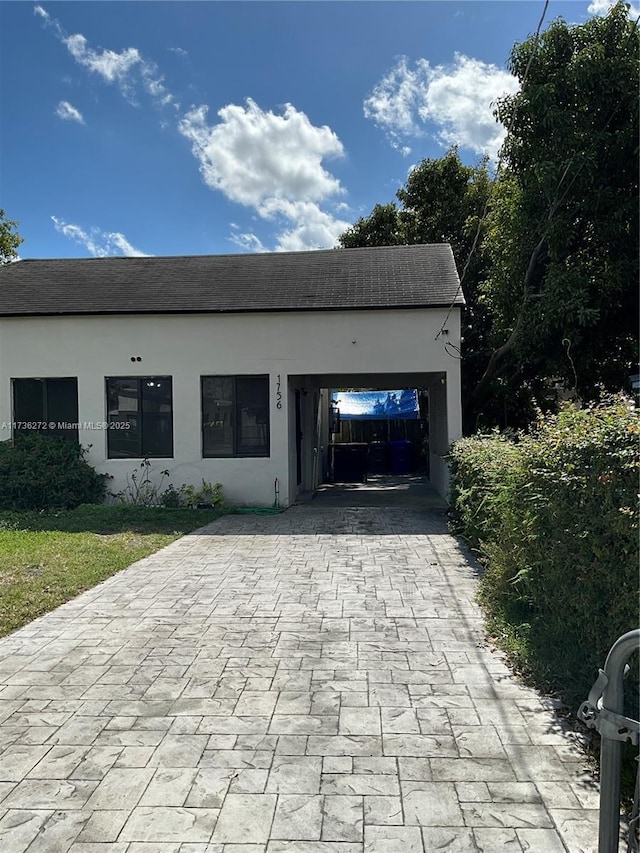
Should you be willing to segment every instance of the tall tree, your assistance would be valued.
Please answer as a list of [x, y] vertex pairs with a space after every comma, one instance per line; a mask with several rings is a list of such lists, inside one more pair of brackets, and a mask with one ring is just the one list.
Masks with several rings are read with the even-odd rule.
[[554, 381], [561, 380], [585, 399], [595, 399], [601, 391], [626, 388], [633, 363], [637, 364], [638, 272], [638, 102], [639, 58], [638, 23], [628, 19], [629, 6], [621, 2], [604, 17], [595, 17], [580, 25], [570, 25], [558, 18], [542, 35], [513, 46], [509, 67], [520, 82], [520, 91], [499, 101], [495, 115], [507, 129], [498, 176], [492, 182], [484, 163], [474, 168], [462, 165], [454, 148], [439, 160], [426, 160], [412, 171], [397, 197], [401, 204], [376, 205], [370, 217], [360, 220], [339, 239], [342, 247], [448, 241], [453, 247], [467, 305], [463, 317], [463, 407], [465, 430], [496, 424], [524, 425], [530, 418], [532, 401], [552, 403]]
[[[343, 248], [368, 246], [447, 242], [451, 244], [461, 280], [461, 286], [466, 302], [462, 322], [462, 354], [451, 352], [458, 357], [463, 356], [462, 367], [463, 398], [467, 398], [479, 380], [489, 355], [487, 336], [488, 315], [485, 306], [479, 299], [479, 286], [486, 274], [486, 264], [482, 245], [483, 219], [492, 185], [486, 160], [473, 167], [462, 164], [456, 148], [452, 148], [441, 158], [424, 160], [409, 173], [406, 183], [396, 194], [400, 207], [393, 202], [386, 205], [376, 205], [369, 217], [361, 218], [338, 239]], [[476, 415], [469, 406], [464, 406], [465, 417], [472, 427]]]
[[638, 26], [628, 18], [628, 6], [621, 2], [604, 17], [594, 17], [582, 25], [569, 26], [562, 19], [553, 22], [541, 36], [513, 47], [509, 66], [522, 85], [518, 93], [500, 100], [496, 115], [508, 129], [502, 155], [506, 167], [496, 187], [485, 247], [490, 266], [482, 297], [491, 306], [494, 348], [470, 401], [481, 407], [495, 378], [519, 372], [522, 377], [558, 377], [588, 400], [597, 396], [599, 389], [618, 390], [627, 384], [631, 364], [637, 360], [638, 274]]
[[7, 263], [17, 258], [17, 248], [23, 242], [23, 238], [15, 231], [18, 223], [13, 220], [6, 218], [4, 210], [0, 209], [0, 265]]

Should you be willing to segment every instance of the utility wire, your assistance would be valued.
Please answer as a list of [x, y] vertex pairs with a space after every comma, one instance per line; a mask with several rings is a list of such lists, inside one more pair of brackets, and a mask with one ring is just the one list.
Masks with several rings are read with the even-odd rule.
[[[582, 161], [561, 196], [557, 197], [562, 185], [579, 154], [577, 151], [568, 162], [556, 187], [554, 194], [556, 198], [550, 206], [550, 211], [547, 221], [547, 226], [553, 215], [565, 199], [587, 161], [587, 152], [582, 152]], [[443, 332], [459, 294], [471, 259], [476, 249], [482, 226], [488, 215], [489, 195], [485, 202], [482, 215], [479, 221], [474, 240], [463, 269], [458, 288], [441, 327], [435, 338], [437, 340]], [[535, 44], [525, 69], [521, 91], [523, 90], [528, 77], [530, 67], [537, 51], [539, 34], [550, 0], [546, 0], [544, 8], [535, 35]], [[597, 137], [603, 136], [621, 105], [619, 100], [609, 115], [605, 123], [598, 133]], [[502, 165], [502, 149], [500, 150], [496, 167], [496, 179]], [[639, 15], [634, 22], [634, 27], [637, 28], [640, 21]], [[506, 133], [510, 132], [513, 119], [513, 114]], [[628, 43], [634, 35], [635, 31], [629, 33]]]

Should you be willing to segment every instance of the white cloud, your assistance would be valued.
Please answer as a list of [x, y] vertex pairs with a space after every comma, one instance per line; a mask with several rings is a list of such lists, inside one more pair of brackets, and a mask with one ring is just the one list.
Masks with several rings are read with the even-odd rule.
[[79, 64], [100, 75], [107, 83], [126, 82], [130, 72], [134, 65], [141, 63], [141, 57], [139, 51], [135, 48], [128, 48], [119, 53], [106, 49], [99, 51], [87, 47], [87, 39], [80, 34], [74, 34], [64, 38], [64, 43], [71, 54]]
[[53, 31], [56, 36], [67, 48], [71, 55], [79, 65], [100, 76], [105, 83], [118, 85], [124, 97], [131, 103], [135, 103], [136, 88], [141, 87], [161, 106], [174, 102], [174, 97], [166, 89], [163, 76], [159, 72], [156, 64], [142, 56], [136, 47], [128, 47], [119, 52], [108, 49], [95, 49], [89, 46], [86, 38], [81, 34], [68, 35], [58, 20], [52, 17], [38, 4], [34, 9], [34, 13], [40, 16]]
[[[592, 15], [604, 16], [608, 14], [609, 10], [616, 4], [616, 0], [592, 0], [587, 9], [587, 12]], [[640, 8], [631, 4], [628, 12], [629, 18], [634, 19], [638, 18], [640, 15]]]
[[289, 221], [291, 227], [286, 227], [279, 235], [275, 251], [301, 251], [325, 248], [331, 248], [336, 245], [339, 235], [349, 227], [352, 223], [334, 218], [332, 214], [321, 209], [317, 203], [305, 201], [289, 202], [274, 199], [270, 204], [266, 205], [261, 214], [269, 218], [283, 217], [285, 221]]
[[69, 102], [62, 100], [59, 103], [56, 109], [56, 115], [63, 120], [74, 121], [81, 124], [85, 123], [82, 115], [78, 109], [72, 106]]
[[[235, 233], [228, 237], [229, 241], [248, 252], [257, 253], [262, 253], [270, 251], [254, 233]], [[231, 228], [237, 228], [232, 222], [231, 224]]]
[[229, 104], [218, 111], [219, 123], [208, 125], [206, 106], [191, 109], [179, 123], [179, 131], [192, 143], [192, 150], [207, 186], [223, 193], [229, 200], [253, 208], [263, 219], [276, 220], [286, 229], [280, 234], [277, 248], [282, 250], [334, 246], [337, 237], [348, 225], [320, 208], [319, 203], [344, 192], [338, 179], [324, 168], [323, 159], [344, 156], [344, 149], [337, 135], [327, 126], [315, 127], [306, 115], [288, 103], [281, 114], [263, 110], [250, 98], [244, 106]]
[[404, 135], [419, 135], [421, 131], [417, 123], [417, 112], [429, 70], [429, 63], [425, 60], [419, 59], [413, 72], [408, 66], [406, 57], [401, 57], [395, 67], [390, 70], [374, 88], [371, 94], [364, 102], [364, 115], [387, 129], [394, 147], [397, 147], [398, 139]]
[[447, 145], [458, 144], [479, 153], [488, 153], [495, 157], [505, 135], [504, 127], [498, 123], [493, 115], [493, 109], [497, 99], [507, 94], [513, 94], [520, 88], [517, 79], [507, 72], [480, 61], [456, 53], [454, 67], [449, 69], [439, 66], [434, 69], [424, 100], [418, 111], [421, 119], [426, 122], [430, 120], [442, 126], [438, 136]]
[[157, 101], [162, 107], [172, 103], [177, 109], [180, 105], [176, 103], [174, 97], [166, 88], [164, 84], [164, 77], [159, 73], [157, 65], [147, 60], [141, 64], [141, 73], [143, 86], [149, 95]]
[[121, 232], [106, 232], [94, 227], [88, 232], [77, 225], [69, 223], [55, 216], [50, 216], [58, 233], [84, 246], [94, 257], [104, 257], [116, 255], [123, 255], [129, 257], [153, 257], [135, 248]]
[[456, 144], [478, 153], [487, 153], [495, 158], [504, 137], [504, 128], [496, 122], [493, 111], [496, 100], [503, 95], [515, 93], [519, 84], [514, 76], [494, 65], [456, 53], [452, 64], [433, 66], [425, 59], [419, 59], [412, 70], [405, 57], [400, 58], [395, 66], [375, 87], [364, 103], [364, 114], [385, 130], [393, 146], [401, 149], [405, 156], [410, 152], [402, 142], [408, 137], [423, 135], [429, 127], [436, 138], [445, 146]]
[[169, 47], [168, 50], [180, 56], [184, 56], [188, 55], [188, 51], [180, 47]]
[[229, 104], [218, 111], [220, 122], [211, 126], [207, 124], [207, 106], [191, 109], [180, 122], [179, 130], [192, 144], [192, 152], [200, 164], [200, 170], [207, 185], [222, 192], [232, 200], [245, 205], [257, 206], [265, 199], [272, 197], [301, 200], [318, 200], [342, 191], [338, 180], [322, 167], [322, 158], [343, 156], [343, 146], [336, 134], [327, 127], [314, 127], [304, 113], [287, 104], [282, 115], [263, 110], [250, 98], [244, 106]]

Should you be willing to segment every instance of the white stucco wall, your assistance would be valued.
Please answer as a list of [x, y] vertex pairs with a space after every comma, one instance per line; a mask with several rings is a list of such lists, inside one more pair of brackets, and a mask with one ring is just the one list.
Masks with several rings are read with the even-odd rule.
[[[446, 443], [461, 436], [459, 376], [460, 362], [447, 353], [442, 338], [434, 340], [447, 312], [443, 309], [401, 310], [264, 314], [111, 316], [0, 318], [0, 441], [11, 437], [11, 379], [34, 377], [78, 377], [79, 422], [100, 423], [106, 420], [105, 377], [170, 375], [173, 382], [174, 458], [152, 460], [155, 471], [170, 470], [167, 482], [199, 484], [202, 480], [223, 482], [225, 496], [232, 501], [269, 505], [274, 502], [274, 482], [277, 478], [282, 506], [295, 499], [290, 470], [293, 396], [289, 376], [315, 376], [319, 374], [374, 373], [391, 377], [396, 373], [443, 371], [446, 377]], [[270, 378], [270, 425], [271, 453], [269, 458], [203, 459], [201, 455], [200, 375], [268, 374]], [[90, 448], [88, 459], [100, 471], [113, 475], [111, 489], [118, 492], [139, 461], [106, 459], [106, 433], [102, 430], [80, 429], [80, 442]], [[459, 310], [455, 309], [447, 321], [449, 332], [446, 340], [460, 346]], [[281, 407], [277, 407], [277, 382], [281, 389]]]

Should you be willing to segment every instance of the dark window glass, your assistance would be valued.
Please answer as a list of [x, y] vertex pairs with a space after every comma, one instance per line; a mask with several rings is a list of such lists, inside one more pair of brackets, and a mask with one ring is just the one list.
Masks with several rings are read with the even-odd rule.
[[32, 379], [13, 379], [14, 421], [28, 426], [15, 429], [17, 435], [36, 431], [41, 433], [60, 437], [78, 442], [78, 399], [76, 378], [60, 378]]
[[172, 421], [172, 395], [171, 380], [166, 376], [142, 380], [142, 444], [144, 456], [157, 457], [172, 456], [173, 452]]
[[107, 378], [107, 409], [109, 426], [107, 437], [109, 458], [171, 457], [173, 453], [172, 377], [159, 377], [129, 377]]
[[223, 376], [202, 376], [202, 407], [203, 457], [236, 456], [269, 456], [269, 387], [268, 376], [235, 377]]
[[109, 458], [142, 458], [142, 448], [139, 406], [139, 379], [112, 378], [107, 380], [107, 418], [109, 425], [107, 436]]
[[232, 377], [202, 377], [202, 384], [203, 452], [203, 456], [235, 456], [234, 445], [234, 381]]
[[44, 387], [44, 381], [39, 379], [13, 379], [14, 407], [14, 421], [21, 423], [39, 422], [45, 420]]
[[269, 455], [269, 402], [268, 379], [261, 377], [239, 377], [236, 381], [237, 455], [260, 456]]

